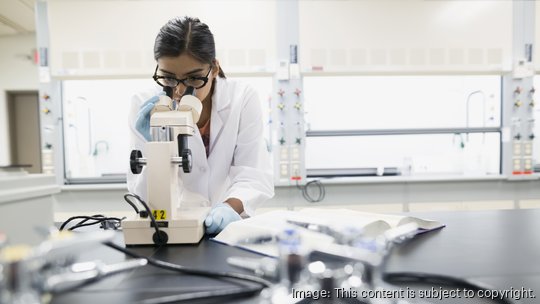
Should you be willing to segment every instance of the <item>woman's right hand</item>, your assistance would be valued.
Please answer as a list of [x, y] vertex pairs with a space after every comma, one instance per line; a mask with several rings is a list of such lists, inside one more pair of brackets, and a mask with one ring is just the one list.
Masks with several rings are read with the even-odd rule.
[[160, 96], [157, 95], [152, 97], [148, 100], [142, 104], [138, 111], [135, 123], [135, 128], [147, 141], [151, 141], [150, 128], [150, 114], [155, 105], [159, 100]]

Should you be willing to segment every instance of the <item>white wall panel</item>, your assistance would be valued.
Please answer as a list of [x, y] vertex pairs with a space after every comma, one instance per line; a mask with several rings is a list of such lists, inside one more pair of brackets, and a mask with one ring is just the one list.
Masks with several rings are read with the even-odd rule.
[[132, 75], [137, 76], [151, 74], [154, 68], [153, 49], [154, 40], [161, 26], [173, 17], [187, 15], [197, 17], [209, 26], [215, 37], [217, 56], [226, 72], [245, 72], [264, 71], [270, 69], [275, 60], [275, 1], [250, 1], [246, 0], [224, 1], [211, 0], [153, 1], [146, 0], [138, 1], [89, 1], [49, 0], [49, 15], [52, 75], [57, 76], [83, 76]]
[[458, 1], [392, 0], [338, 1], [320, 0], [318, 1], [300, 1], [300, 60], [303, 70], [343, 71], [362, 72], [440, 72], [485, 72], [507, 70], [511, 70], [512, 30], [512, 1]]

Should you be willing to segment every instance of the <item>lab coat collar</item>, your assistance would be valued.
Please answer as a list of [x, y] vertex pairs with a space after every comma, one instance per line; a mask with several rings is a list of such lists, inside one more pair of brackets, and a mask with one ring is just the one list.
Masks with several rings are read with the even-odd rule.
[[221, 111], [229, 106], [231, 101], [227, 92], [227, 79], [219, 77], [215, 77], [215, 85], [212, 97], [213, 106], [213, 110]]
[[226, 120], [226, 114], [230, 104], [230, 97], [226, 88], [227, 84], [227, 80], [219, 77], [217, 77], [215, 81], [215, 85], [212, 97], [212, 108], [210, 130], [210, 145], [209, 154], [211, 155], [216, 142], [220, 136], [222, 132], [223, 127]]

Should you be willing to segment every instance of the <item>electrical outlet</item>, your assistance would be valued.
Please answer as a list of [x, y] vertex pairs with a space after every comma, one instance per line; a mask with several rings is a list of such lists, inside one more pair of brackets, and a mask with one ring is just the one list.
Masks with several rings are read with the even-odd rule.
[[298, 163], [293, 163], [292, 165], [292, 169], [293, 175], [298, 176], [296, 175], [300, 175], [300, 164]]
[[280, 156], [281, 160], [288, 160], [288, 148], [286, 147], [281, 147], [280, 152]]
[[293, 149], [292, 147], [292, 160], [295, 161], [299, 161], [300, 159], [300, 152], [298, 147], [294, 147]]
[[42, 163], [44, 167], [52, 166], [54, 165], [54, 161], [52, 151], [50, 150], [43, 150], [42, 153]]
[[528, 158], [524, 159], [524, 171], [531, 171], [533, 166], [532, 165], [532, 160], [533, 159]]
[[281, 164], [280, 167], [280, 178], [288, 179], [289, 175], [289, 165], [287, 164]]
[[513, 162], [513, 171], [521, 171], [521, 159], [514, 159]]
[[521, 154], [521, 143], [519, 142], [514, 142], [513, 150], [513, 154], [516, 156], [522, 155]]
[[524, 148], [524, 155], [527, 156], [532, 156], [532, 144], [529, 142], [523, 144]]

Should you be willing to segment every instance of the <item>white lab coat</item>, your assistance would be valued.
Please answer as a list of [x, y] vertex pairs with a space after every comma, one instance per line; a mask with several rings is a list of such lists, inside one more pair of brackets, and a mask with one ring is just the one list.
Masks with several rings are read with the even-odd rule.
[[[224, 201], [229, 198], [239, 198], [243, 203], [245, 209], [243, 216], [252, 216], [256, 208], [265, 201], [273, 197], [274, 189], [270, 156], [267, 150], [263, 135], [262, 109], [256, 93], [252, 88], [235, 81], [217, 77], [212, 100], [212, 106], [210, 126], [210, 143], [208, 159], [198, 127], [194, 136], [190, 136], [188, 140], [188, 146], [192, 153], [192, 173], [185, 173], [179, 168], [179, 201], [184, 205], [193, 205], [212, 206]], [[144, 102], [162, 90], [157, 90], [136, 94], [132, 99], [129, 121], [131, 141], [131, 149], [141, 150], [144, 158], [145, 154], [145, 139], [135, 128], [134, 124], [140, 107]], [[128, 170], [127, 178], [128, 190], [137, 194], [147, 201], [146, 175], [144, 167], [142, 173], [138, 175], [133, 174]]]

